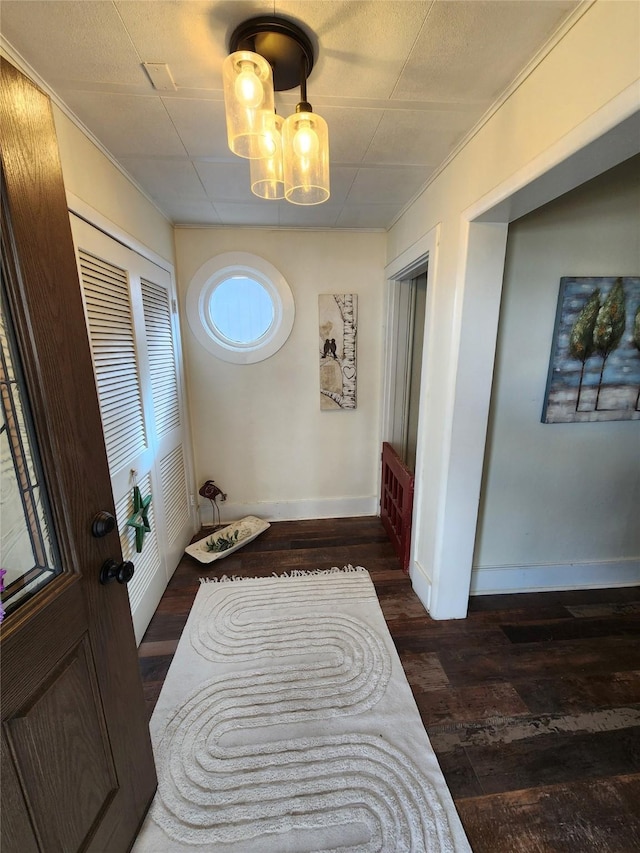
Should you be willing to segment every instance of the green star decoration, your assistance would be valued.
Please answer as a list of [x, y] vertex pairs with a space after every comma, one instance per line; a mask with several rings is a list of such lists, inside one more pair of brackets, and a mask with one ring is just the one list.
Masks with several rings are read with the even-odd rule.
[[131, 526], [135, 529], [136, 551], [138, 554], [142, 551], [144, 535], [151, 530], [148, 516], [149, 508], [152, 498], [151, 493], [143, 499], [138, 486], [134, 486], [133, 495], [134, 512], [127, 522], [127, 526]]

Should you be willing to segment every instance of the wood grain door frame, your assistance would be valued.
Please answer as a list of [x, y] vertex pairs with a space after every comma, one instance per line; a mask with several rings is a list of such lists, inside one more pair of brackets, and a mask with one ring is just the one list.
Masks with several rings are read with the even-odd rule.
[[[98, 582], [100, 567], [107, 558], [122, 559], [117, 531], [99, 539], [91, 536], [91, 521], [99, 510], [115, 513], [54, 125], [49, 99], [4, 58], [0, 59], [0, 122], [2, 127], [3, 239], [15, 261], [13, 283], [8, 283], [11, 309], [62, 562], [63, 572], [4, 621], [2, 633], [2, 853], [62, 850], [108, 851], [115, 853], [129, 849], [156, 787], [154, 767], [126, 589], [115, 582], [104, 587]], [[100, 762], [99, 775], [89, 777], [94, 761]], [[61, 793], [47, 798], [46, 789]]]

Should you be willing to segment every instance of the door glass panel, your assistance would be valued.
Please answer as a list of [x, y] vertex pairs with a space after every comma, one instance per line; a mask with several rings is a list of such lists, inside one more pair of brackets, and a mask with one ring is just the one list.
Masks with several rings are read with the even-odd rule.
[[52, 529], [34, 432], [28, 408], [28, 402], [5, 292], [5, 270], [3, 262], [0, 320], [0, 475], [0, 560], [3, 573], [0, 612], [0, 621], [62, 571], [52, 535]]

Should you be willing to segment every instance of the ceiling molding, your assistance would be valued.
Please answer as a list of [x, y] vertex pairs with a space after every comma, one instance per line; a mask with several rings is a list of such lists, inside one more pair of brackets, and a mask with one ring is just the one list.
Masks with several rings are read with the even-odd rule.
[[127, 180], [156, 210], [169, 224], [173, 225], [171, 220], [158, 205], [131, 176], [95, 136], [69, 108], [66, 104], [10, 43], [0, 34], [0, 53], [44, 92], [61, 112], [67, 117]]

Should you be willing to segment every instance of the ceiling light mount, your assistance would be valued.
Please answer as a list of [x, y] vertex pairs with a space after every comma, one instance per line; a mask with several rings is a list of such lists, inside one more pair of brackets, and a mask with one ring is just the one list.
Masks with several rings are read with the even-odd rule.
[[258, 16], [245, 21], [234, 30], [229, 40], [229, 52], [248, 51], [262, 55], [271, 66], [273, 71], [274, 91], [285, 91], [298, 87], [310, 74], [314, 64], [314, 49], [310, 38], [298, 25], [286, 19], [274, 16]]

